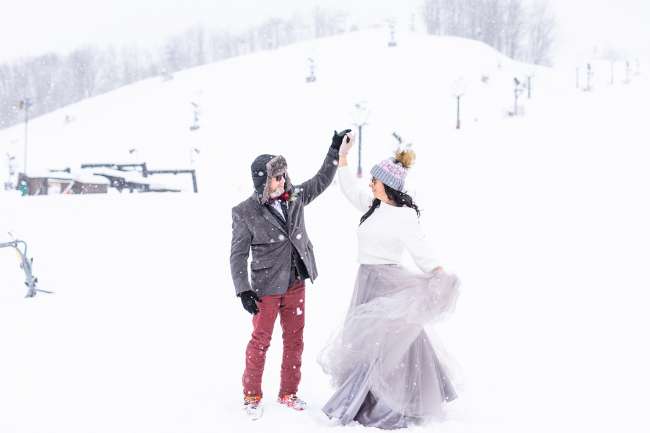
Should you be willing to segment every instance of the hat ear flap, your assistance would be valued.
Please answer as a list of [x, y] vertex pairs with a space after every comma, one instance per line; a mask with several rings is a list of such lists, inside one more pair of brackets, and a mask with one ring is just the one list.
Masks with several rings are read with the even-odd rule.
[[293, 186], [291, 182], [290, 178], [287, 172], [285, 172], [285, 191], [291, 191], [293, 190]]
[[261, 200], [262, 203], [266, 203], [269, 201], [271, 190], [270, 191], [271, 184], [270, 179], [272, 179], [268, 176], [267, 176], [263, 191], [262, 193]]

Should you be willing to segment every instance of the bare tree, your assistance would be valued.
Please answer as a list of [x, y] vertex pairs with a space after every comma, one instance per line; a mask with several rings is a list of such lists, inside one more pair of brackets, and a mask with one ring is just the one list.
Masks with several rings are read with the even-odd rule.
[[551, 51], [554, 43], [556, 24], [555, 17], [551, 11], [546, 0], [537, 0], [534, 4], [529, 15], [528, 24], [528, 58], [530, 62], [537, 64], [542, 64], [551, 65]]
[[442, 34], [441, 0], [425, 0], [425, 1], [422, 7], [422, 13], [427, 33], [437, 35]]
[[502, 38], [504, 26], [504, 13], [503, 0], [486, 0], [483, 2], [482, 27], [482, 40], [489, 45], [500, 51], [503, 49], [503, 43]]
[[443, 33], [453, 36], [464, 36], [463, 9], [463, 4], [462, 0], [441, 0], [441, 11], [443, 26]]
[[327, 10], [317, 6], [313, 11], [313, 20], [314, 36], [317, 38], [330, 36], [345, 32], [345, 26], [346, 14], [342, 12], [338, 11]]
[[504, 46], [503, 48], [506, 55], [514, 59], [519, 58], [525, 27], [525, 14], [521, 0], [507, 0], [505, 7], [505, 16], [503, 40]]
[[206, 39], [205, 31], [202, 25], [196, 25], [186, 32], [184, 36], [186, 40], [185, 42], [189, 64], [183, 66], [187, 67], [191, 66], [204, 65], [207, 61], [207, 56], [205, 47]]
[[97, 83], [98, 69], [96, 59], [97, 54], [94, 48], [90, 47], [85, 47], [73, 51], [68, 57], [68, 66], [72, 72], [73, 79], [72, 88], [74, 92], [76, 100], [94, 96]]
[[136, 45], [117, 48], [99, 49], [95, 47], [81, 47], [67, 56], [49, 54], [13, 62], [0, 63], [0, 129], [21, 122], [21, 113], [16, 110], [16, 102], [28, 96], [35, 102], [29, 112], [35, 117], [88, 97], [94, 96], [143, 79], [159, 75], [164, 70], [171, 73], [191, 67], [264, 49], [272, 49], [301, 40], [337, 34], [346, 31], [347, 16], [341, 12], [320, 8], [312, 12], [312, 20], [304, 20], [297, 14], [289, 19], [271, 19], [259, 25], [238, 33], [231, 33], [216, 29], [207, 29], [198, 25], [167, 39], [163, 48], [154, 51], [140, 48]]
[[27, 93], [33, 100], [35, 104], [34, 109], [34, 113], [46, 112], [56, 108], [62, 103], [67, 102], [69, 96], [65, 95], [65, 89], [60, 81], [57, 80], [58, 76], [57, 72], [62, 67], [60, 57], [55, 54], [50, 53], [35, 58], [29, 61], [25, 66], [29, 71], [31, 78], [31, 88]]
[[465, 19], [465, 29], [464, 36], [470, 38], [478, 40], [483, 40], [484, 25], [482, 16], [484, 7], [483, 6], [484, 0], [466, 0], [465, 11], [466, 16]]
[[524, 0], [424, 0], [421, 12], [428, 33], [465, 37], [482, 41], [509, 56], [516, 59], [525, 59], [538, 63], [549, 63], [551, 50], [553, 44], [555, 21], [546, 0], [537, 0], [527, 14]]

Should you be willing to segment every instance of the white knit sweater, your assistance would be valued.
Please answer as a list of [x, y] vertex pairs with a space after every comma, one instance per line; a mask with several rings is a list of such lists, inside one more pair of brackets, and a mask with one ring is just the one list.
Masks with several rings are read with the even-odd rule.
[[[358, 229], [358, 259], [361, 264], [400, 264], [405, 250], [410, 254], [418, 267], [424, 272], [428, 272], [439, 266], [419, 222], [417, 214], [413, 209], [406, 207], [398, 207], [382, 203], [374, 212]], [[346, 197], [357, 209], [363, 213], [367, 212], [374, 198], [369, 188], [361, 189], [349, 166], [338, 168], [338, 178], [342, 191]]]

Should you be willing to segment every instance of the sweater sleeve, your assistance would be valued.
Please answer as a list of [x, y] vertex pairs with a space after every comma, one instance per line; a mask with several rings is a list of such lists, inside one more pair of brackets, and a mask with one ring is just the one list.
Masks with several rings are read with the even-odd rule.
[[364, 213], [368, 210], [372, 203], [373, 198], [372, 195], [369, 191], [359, 188], [349, 166], [340, 167], [338, 171], [338, 176], [341, 189], [343, 193], [350, 203], [359, 210]]
[[440, 265], [422, 228], [416, 216], [414, 214], [414, 218], [409, 220], [409, 222], [403, 230], [404, 234], [403, 241], [407, 250], [420, 270], [424, 272], [430, 272]]

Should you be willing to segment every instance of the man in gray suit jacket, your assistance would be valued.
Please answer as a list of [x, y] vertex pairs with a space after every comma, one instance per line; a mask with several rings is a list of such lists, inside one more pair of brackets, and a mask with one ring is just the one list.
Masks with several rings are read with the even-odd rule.
[[[304, 219], [304, 207], [310, 203], [330, 185], [335, 175], [338, 164], [338, 153], [343, 139], [350, 130], [346, 130], [339, 133], [335, 131], [330, 148], [320, 169], [314, 177], [299, 185], [292, 185], [287, 172], [287, 162], [282, 156], [260, 155], [252, 163], [251, 170], [255, 191], [250, 197], [232, 209], [233, 228], [230, 264], [235, 289], [245, 309], [253, 315], [253, 333], [246, 350], [246, 365], [243, 377], [244, 407], [252, 417], [261, 416], [262, 381], [266, 352], [269, 347], [275, 321], [279, 313], [283, 334], [283, 356], [279, 397], [280, 403], [297, 410], [303, 410], [306, 403], [296, 396], [301, 376], [300, 372], [305, 314], [305, 279], [315, 280], [317, 276], [316, 264], [312, 245], [307, 234]], [[251, 254], [250, 273], [250, 282], [248, 275], [248, 260]]]

